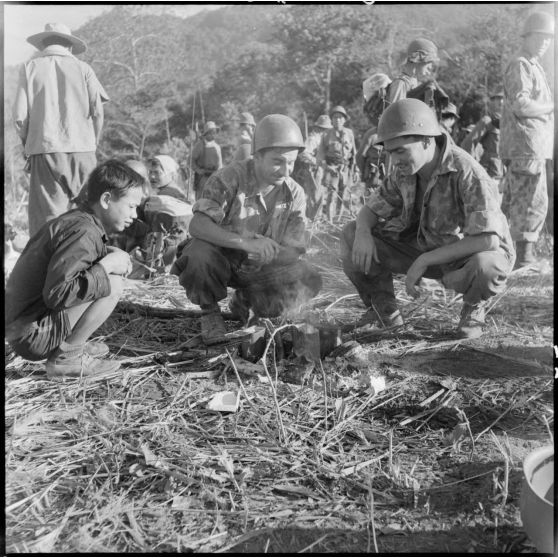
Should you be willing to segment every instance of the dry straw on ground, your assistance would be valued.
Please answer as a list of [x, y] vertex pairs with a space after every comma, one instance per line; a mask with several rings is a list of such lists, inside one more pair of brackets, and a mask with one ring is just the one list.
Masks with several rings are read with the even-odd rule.
[[[344, 333], [344, 340], [360, 340], [363, 350], [356, 356], [328, 357], [302, 375], [274, 361], [271, 345], [264, 366], [240, 360], [235, 343], [207, 350], [199, 342], [199, 321], [174, 277], [131, 283], [123, 303], [99, 333], [125, 363], [113, 378], [57, 383], [46, 381], [41, 363], [28, 363], [8, 353], [6, 364], [6, 540], [8, 553], [89, 552], [375, 552], [509, 552], [534, 550], [521, 531], [518, 510], [521, 459], [531, 448], [548, 443], [553, 425], [551, 349], [552, 329], [552, 270], [514, 273], [504, 294], [491, 303], [488, 334], [481, 341], [465, 342], [450, 335], [459, 317], [461, 298], [431, 282], [419, 301], [408, 298], [398, 277], [396, 292], [408, 326], [402, 332], [356, 331]], [[363, 309], [332, 251], [337, 232], [315, 232], [310, 258], [319, 262], [326, 286], [310, 305], [324, 319], [350, 325]], [[240, 409], [235, 413], [208, 411], [205, 405], [217, 391], [240, 391]], [[370, 376], [385, 377], [387, 388], [378, 394], [370, 385]], [[304, 385], [283, 381], [304, 376]], [[268, 321], [271, 332], [280, 324]]]

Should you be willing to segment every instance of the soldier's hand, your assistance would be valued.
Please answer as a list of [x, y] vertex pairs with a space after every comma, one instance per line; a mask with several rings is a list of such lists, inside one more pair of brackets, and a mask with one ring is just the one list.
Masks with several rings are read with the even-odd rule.
[[374, 238], [371, 233], [362, 232], [356, 231], [352, 252], [352, 263], [362, 272], [368, 274], [372, 261], [379, 263], [379, 257], [378, 259], [377, 249]]
[[274, 260], [280, 249], [280, 246], [277, 242], [270, 238], [264, 237], [260, 235], [256, 235], [256, 238], [247, 240], [244, 243], [244, 249], [248, 254], [249, 260], [263, 264], [261, 265], [267, 264]]
[[98, 262], [106, 269], [107, 274], [124, 275], [128, 275], [132, 270], [132, 263], [129, 253], [115, 247], [111, 247], [111, 249], [107, 255]]
[[407, 272], [405, 283], [407, 293], [414, 298], [418, 298], [420, 295], [419, 284], [421, 279], [424, 275], [426, 271], [428, 266], [424, 264], [424, 261], [421, 255], [415, 260]]

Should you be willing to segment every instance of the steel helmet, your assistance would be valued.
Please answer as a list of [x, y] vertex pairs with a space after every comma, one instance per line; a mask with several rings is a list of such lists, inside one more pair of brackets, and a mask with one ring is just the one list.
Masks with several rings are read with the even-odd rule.
[[332, 128], [332, 124], [329, 115], [320, 115], [314, 124], [314, 126], [326, 129], [328, 129]]
[[525, 22], [522, 35], [525, 36], [531, 33], [542, 33], [548, 35], [554, 35], [554, 18], [549, 14], [541, 11], [537, 11], [530, 14]]
[[279, 114], [272, 114], [266, 116], [260, 120], [256, 126], [254, 134], [254, 152], [264, 149], [277, 147], [303, 150], [305, 147], [301, 131], [298, 125], [290, 118], [285, 115]]
[[340, 105], [333, 107], [333, 108], [330, 112], [331, 115], [338, 113], [342, 114], [345, 118], [346, 119], [348, 120], [348, 115], [344, 108], [341, 106]]
[[376, 91], [386, 88], [392, 81], [386, 74], [380, 73], [376, 73], [371, 76], [364, 81], [362, 85], [363, 89], [363, 94], [365, 102], [369, 100]]
[[459, 114], [456, 106], [452, 103], [448, 103], [447, 107], [441, 111], [443, 117], [445, 114], [453, 115], [457, 118], [459, 118]]
[[249, 125], [256, 126], [256, 123], [252, 114], [248, 112], [242, 112], [244, 113], [240, 113], [240, 117], [239, 124], [245, 124]]
[[410, 62], [415, 63], [438, 62], [439, 60], [437, 47], [432, 41], [422, 38], [413, 40], [408, 46], [407, 51], [407, 61]]
[[384, 111], [379, 120], [376, 144], [382, 143], [388, 140], [403, 136], [414, 135], [427, 136], [431, 137], [441, 135], [441, 131], [434, 111], [424, 103], [418, 99], [406, 98], [393, 103]]

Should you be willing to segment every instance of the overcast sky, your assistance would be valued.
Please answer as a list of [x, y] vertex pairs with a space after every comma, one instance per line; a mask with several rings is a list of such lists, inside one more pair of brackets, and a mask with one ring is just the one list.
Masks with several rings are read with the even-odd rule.
[[[43, 3], [31, 5], [25, 5], [13, 3], [3, 3], [5, 40], [4, 61], [6, 66], [17, 64], [27, 60], [36, 49], [26, 42], [26, 38], [31, 35], [43, 31], [46, 23], [56, 22], [65, 23], [73, 32], [89, 20], [112, 8], [112, 4], [93, 4], [89, 3], [75, 4], [53, 4]], [[192, 15], [204, 9], [218, 9], [220, 5], [201, 4], [191, 5], [173, 5], [169, 6], [143, 5], [146, 11], [160, 12], [165, 11], [183, 17]]]

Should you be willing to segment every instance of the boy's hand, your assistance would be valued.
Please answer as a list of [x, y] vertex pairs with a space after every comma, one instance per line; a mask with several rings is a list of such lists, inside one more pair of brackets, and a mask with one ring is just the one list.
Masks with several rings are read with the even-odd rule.
[[112, 248], [107, 255], [98, 262], [105, 268], [107, 274], [123, 275], [122, 276], [128, 275], [132, 270], [132, 262], [129, 254], [126, 252], [115, 247], [110, 247]]

